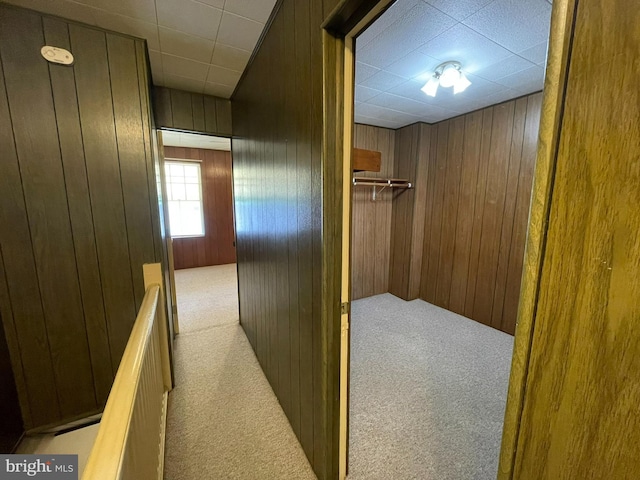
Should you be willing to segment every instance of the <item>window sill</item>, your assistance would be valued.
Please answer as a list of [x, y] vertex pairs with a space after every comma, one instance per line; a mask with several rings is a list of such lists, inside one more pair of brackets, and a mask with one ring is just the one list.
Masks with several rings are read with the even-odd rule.
[[207, 235], [203, 234], [200, 234], [202, 235], [194, 235], [176, 236], [171, 236], [172, 240], [176, 239], [180, 239], [199, 238], [203, 238]]

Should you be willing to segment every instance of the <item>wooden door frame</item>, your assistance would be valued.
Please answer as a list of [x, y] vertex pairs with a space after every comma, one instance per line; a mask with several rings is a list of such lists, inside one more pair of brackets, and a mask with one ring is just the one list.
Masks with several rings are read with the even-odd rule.
[[[323, 319], [327, 365], [328, 447], [329, 478], [345, 479], [348, 472], [349, 367], [350, 329], [350, 276], [352, 141], [354, 114], [355, 59], [353, 49], [355, 36], [378, 17], [395, 0], [342, 0], [323, 25], [323, 213]], [[535, 169], [514, 348], [503, 431], [498, 476], [500, 480], [512, 479], [534, 329], [536, 308], [559, 139], [577, 0], [557, 0], [552, 3], [552, 19], [538, 143], [537, 161]]]

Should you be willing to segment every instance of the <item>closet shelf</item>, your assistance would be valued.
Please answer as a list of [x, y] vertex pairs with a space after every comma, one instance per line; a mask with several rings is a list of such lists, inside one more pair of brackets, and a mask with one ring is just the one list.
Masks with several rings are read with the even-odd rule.
[[[405, 179], [392, 179], [369, 177], [353, 177], [353, 186], [373, 186], [372, 200], [375, 201], [378, 194], [382, 192], [386, 188], [402, 188], [409, 189], [413, 188], [413, 184]], [[378, 191], [376, 187], [382, 187]]]

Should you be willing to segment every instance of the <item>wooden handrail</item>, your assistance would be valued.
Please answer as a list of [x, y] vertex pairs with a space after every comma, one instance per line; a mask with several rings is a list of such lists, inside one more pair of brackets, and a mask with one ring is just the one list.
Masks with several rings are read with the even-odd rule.
[[[119, 367], [103, 414], [99, 431], [82, 478], [86, 480], [148, 479], [162, 478], [164, 447], [164, 433], [167, 393], [171, 388], [170, 371], [165, 320], [160, 284], [151, 284], [147, 289]], [[150, 267], [160, 267], [156, 264]]]

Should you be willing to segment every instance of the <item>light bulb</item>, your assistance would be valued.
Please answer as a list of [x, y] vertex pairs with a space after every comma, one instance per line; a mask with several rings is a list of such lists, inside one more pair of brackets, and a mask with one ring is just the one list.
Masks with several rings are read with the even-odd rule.
[[458, 81], [460, 77], [460, 71], [454, 66], [450, 65], [445, 68], [443, 72], [439, 77], [440, 85], [444, 87], [451, 87], [455, 85]]
[[454, 94], [460, 93], [464, 91], [468, 87], [472, 84], [471, 83], [467, 78], [464, 73], [460, 71], [459, 73], [459, 77], [458, 81], [454, 84]]
[[439, 83], [438, 79], [432, 76], [429, 80], [421, 89], [424, 93], [430, 96], [435, 97], [436, 95]]

